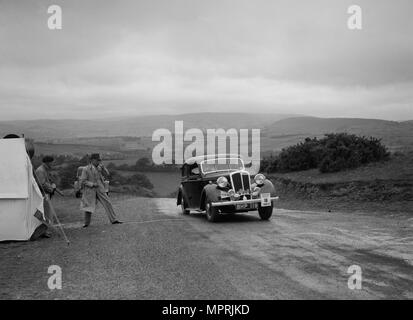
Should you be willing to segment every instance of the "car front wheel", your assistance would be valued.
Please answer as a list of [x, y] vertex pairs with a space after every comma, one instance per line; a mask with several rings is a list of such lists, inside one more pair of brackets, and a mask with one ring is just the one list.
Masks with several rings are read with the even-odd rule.
[[258, 211], [259, 215], [262, 220], [269, 220], [272, 215], [273, 209], [273, 205], [267, 207], [263, 207], [259, 206]]
[[218, 209], [217, 208], [212, 206], [210, 201], [207, 200], [205, 208], [206, 210], [206, 216], [208, 221], [210, 222], [214, 222], [218, 221], [219, 217]]

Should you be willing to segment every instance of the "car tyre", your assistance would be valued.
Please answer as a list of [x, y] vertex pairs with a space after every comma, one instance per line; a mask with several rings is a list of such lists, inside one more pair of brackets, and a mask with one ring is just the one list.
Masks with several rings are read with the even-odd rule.
[[187, 205], [185, 200], [184, 197], [182, 197], [181, 202], [181, 210], [183, 215], [188, 215], [190, 214], [190, 210], [188, 208], [187, 210]]
[[273, 209], [273, 205], [267, 207], [263, 207], [259, 206], [258, 211], [259, 215], [262, 221], [263, 220], [269, 220], [272, 215]]
[[212, 206], [211, 203], [211, 201], [207, 200], [206, 203], [205, 207], [207, 220], [210, 222], [214, 222], [218, 221], [219, 217], [218, 209], [217, 208]]

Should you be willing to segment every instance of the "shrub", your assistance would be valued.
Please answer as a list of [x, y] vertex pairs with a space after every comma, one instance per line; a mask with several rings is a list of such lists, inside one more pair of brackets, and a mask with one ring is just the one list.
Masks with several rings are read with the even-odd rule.
[[264, 172], [268, 173], [277, 171], [278, 163], [278, 158], [271, 155], [269, 158], [263, 158], [261, 161], [260, 165], [260, 169], [263, 173]]
[[58, 182], [59, 187], [63, 189], [72, 188], [76, 179], [76, 174], [78, 167], [82, 165], [79, 163], [69, 163], [63, 167], [58, 170], [58, 174], [57, 175], [60, 181]]
[[344, 133], [340, 133], [336, 134], [328, 134], [319, 142], [323, 147], [322, 158], [318, 166], [321, 172], [334, 172], [344, 170], [344, 169], [355, 168], [368, 163], [387, 159], [389, 155], [384, 145], [382, 145], [380, 139], [372, 137], [368, 138]]
[[274, 159], [267, 159], [263, 160], [263, 166], [268, 172], [272, 172], [276, 171], [285, 172], [305, 170], [315, 168], [319, 168], [320, 172], [334, 172], [350, 168], [354, 168], [372, 162], [384, 160], [389, 157], [389, 153], [379, 139], [372, 137], [367, 138], [345, 133], [332, 133], [325, 135], [322, 139], [312, 138], [306, 138], [305, 141], [289, 147], [282, 150], [278, 157]]
[[151, 162], [147, 157], [143, 157], [143, 158], [138, 159], [135, 164], [136, 171], [137, 170], [141, 170], [146, 169], [151, 166]]
[[133, 175], [127, 179], [127, 184], [133, 185], [146, 188], [149, 189], [153, 189], [154, 187], [153, 185], [147, 177], [146, 175], [142, 174], [135, 174]]
[[111, 171], [111, 177], [110, 182], [111, 180], [111, 185], [118, 186], [124, 185], [127, 184], [128, 180], [127, 178], [115, 171]]
[[305, 141], [282, 150], [278, 157], [277, 162], [277, 169], [282, 172], [291, 171], [296, 171], [305, 170], [317, 167], [320, 160], [320, 142], [315, 138], [311, 139], [306, 137]]
[[116, 169], [116, 165], [112, 162], [111, 162], [106, 166], [109, 171], [111, 170], [115, 170]]

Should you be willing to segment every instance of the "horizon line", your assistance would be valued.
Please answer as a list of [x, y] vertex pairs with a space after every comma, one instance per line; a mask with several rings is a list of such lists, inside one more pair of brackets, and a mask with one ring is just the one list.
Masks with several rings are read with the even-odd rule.
[[284, 115], [289, 117], [286, 118], [308, 118], [331, 119], [354, 119], [373, 120], [377, 120], [398, 122], [402, 122], [413, 121], [413, 118], [409, 119], [397, 120], [393, 120], [380, 118], [342, 116], [314, 116], [310, 115], [289, 113], [267, 112], [258, 113], [246, 112], [216, 112], [213, 111], [209, 112], [201, 112], [197, 113], [193, 112], [174, 114], [163, 113], [161, 114], [154, 114], [134, 115], [112, 116], [96, 118], [43, 118], [21, 119], [16, 119], [0, 120], [0, 123], [13, 122], [40, 121], [96, 121], [119, 120], [124, 120], [132, 118], [158, 117], [169, 116], [177, 116], [175, 117], [191, 115], [214, 114], [225, 114], [229, 115], [233, 114], [244, 115]]

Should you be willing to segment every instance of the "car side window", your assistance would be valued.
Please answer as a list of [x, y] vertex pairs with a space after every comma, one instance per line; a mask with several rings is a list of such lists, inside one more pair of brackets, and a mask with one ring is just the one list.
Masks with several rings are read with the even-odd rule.
[[200, 171], [199, 167], [197, 163], [192, 164], [194, 165], [188, 166], [189, 171], [188, 174], [190, 178], [195, 178], [199, 176], [200, 172]]
[[200, 169], [197, 163], [194, 164], [190, 165], [186, 164], [181, 168], [182, 178], [194, 178], [199, 177], [200, 173]]
[[191, 169], [191, 175], [199, 175], [200, 172], [199, 167], [194, 167], [196, 168]]

